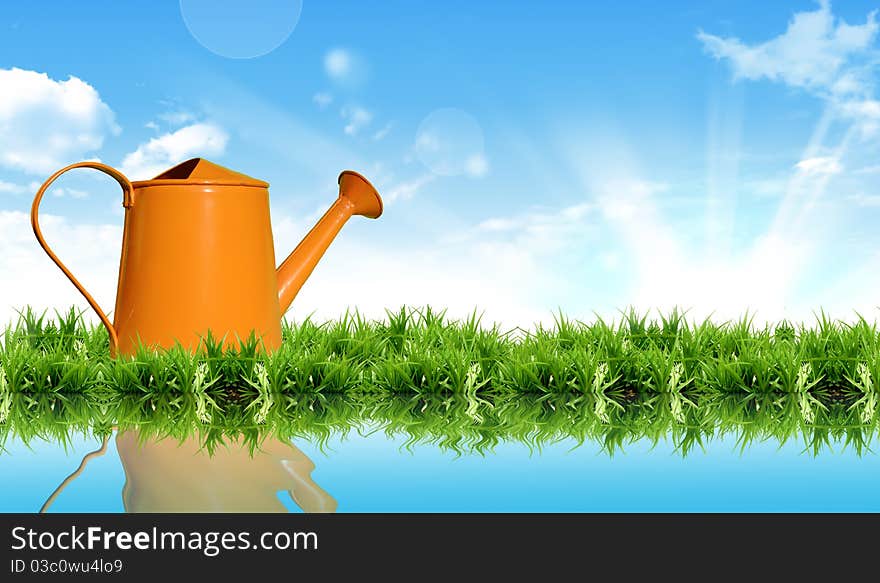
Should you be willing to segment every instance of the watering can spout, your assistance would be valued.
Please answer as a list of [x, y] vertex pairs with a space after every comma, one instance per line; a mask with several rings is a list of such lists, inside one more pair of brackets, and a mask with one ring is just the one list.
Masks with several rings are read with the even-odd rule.
[[286, 312], [295, 297], [331, 243], [349, 218], [354, 214], [376, 219], [382, 214], [383, 206], [381, 198], [375, 188], [362, 176], [356, 172], [347, 170], [342, 172], [339, 177], [339, 196], [330, 208], [277, 269], [278, 291], [279, 302], [282, 315]]

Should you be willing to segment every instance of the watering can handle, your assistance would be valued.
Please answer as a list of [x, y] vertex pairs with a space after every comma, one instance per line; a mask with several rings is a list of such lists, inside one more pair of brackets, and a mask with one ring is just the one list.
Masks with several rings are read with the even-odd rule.
[[132, 192], [133, 188], [130, 182], [122, 173], [115, 169], [99, 162], [86, 161], [70, 165], [56, 172], [45, 181], [36, 194], [31, 210], [31, 222], [34, 233], [39, 243], [46, 253], [85, 298], [98, 315], [109, 333], [111, 354], [115, 356], [118, 343], [118, 336], [111, 322], [96, 301], [85, 289], [71, 272], [60, 260], [47, 244], [42, 234], [39, 224], [39, 207], [44, 194], [52, 183], [63, 174], [73, 169], [80, 168], [91, 168], [101, 171], [115, 179], [123, 189], [123, 206], [127, 209], [131, 208], [133, 204]]

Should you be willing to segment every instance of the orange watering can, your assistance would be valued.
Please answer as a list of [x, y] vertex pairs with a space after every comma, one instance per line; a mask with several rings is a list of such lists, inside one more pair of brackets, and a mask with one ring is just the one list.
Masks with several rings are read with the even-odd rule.
[[[150, 180], [130, 182], [119, 170], [97, 162], [81, 162], [65, 167], [49, 177], [36, 194], [31, 211], [32, 228], [41, 246], [93, 308], [109, 332], [111, 354], [133, 355], [139, 345], [169, 347], [177, 342], [194, 351], [209, 331], [228, 346], [255, 333], [265, 350], [273, 350], [281, 344], [281, 317], [345, 222], [354, 214], [376, 219], [382, 212], [382, 202], [376, 190], [362, 175], [349, 170], [339, 175], [339, 198], [276, 270], [267, 183], [198, 158], [181, 163]], [[117, 292], [113, 323], [46, 243], [39, 225], [39, 205], [47, 189], [60, 175], [74, 168], [93, 168], [112, 176], [122, 187], [125, 216]]]

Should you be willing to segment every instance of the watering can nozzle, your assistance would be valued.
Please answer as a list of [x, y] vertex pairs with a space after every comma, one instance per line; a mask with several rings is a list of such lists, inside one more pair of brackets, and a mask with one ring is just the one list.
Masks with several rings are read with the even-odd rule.
[[279, 302], [282, 314], [287, 310], [294, 298], [346, 221], [353, 215], [358, 215], [376, 219], [382, 214], [383, 204], [379, 194], [369, 181], [357, 172], [347, 170], [338, 175], [339, 196], [330, 208], [277, 269]]
[[340, 189], [339, 196], [348, 200], [353, 206], [353, 214], [363, 216], [374, 219], [380, 217], [383, 211], [383, 203], [378, 193], [369, 181], [360, 174], [350, 170], [346, 170], [339, 175], [338, 182]]

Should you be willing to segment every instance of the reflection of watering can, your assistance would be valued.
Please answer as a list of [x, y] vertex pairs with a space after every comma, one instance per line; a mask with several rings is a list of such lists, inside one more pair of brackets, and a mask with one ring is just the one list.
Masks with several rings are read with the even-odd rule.
[[[337, 501], [310, 478], [315, 464], [291, 442], [269, 436], [254, 453], [241, 441], [233, 440], [219, 445], [212, 455], [203, 449], [196, 438], [188, 438], [179, 442], [173, 439], [142, 438], [138, 431], [124, 431], [117, 434], [116, 445], [126, 478], [122, 493], [125, 512], [285, 512], [285, 507], [276, 494], [286, 490], [296, 505], [306, 512], [335, 512]], [[108, 436], [99, 450], [87, 454], [77, 470], [56, 489], [41, 508], [41, 512], [46, 512], [66, 487], [82, 473], [90, 460], [107, 452]]]
[[[255, 332], [267, 351], [279, 347], [281, 340], [281, 317], [338, 232], [352, 214], [375, 218], [382, 214], [382, 201], [373, 186], [359, 174], [347, 170], [339, 176], [339, 198], [276, 271], [266, 183], [198, 158], [177, 165], [151, 180], [131, 182], [117, 170], [98, 162], [79, 162], [54, 173], [38, 190], [31, 211], [31, 223], [40, 245], [87, 300], [109, 332], [111, 354], [134, 354], [138, 344], [169, 347], [178, 342], [193, 351], [209, 330], [217, 337], [225, 336], [227, 346]], [[117, 294], [113, 323], [45, 242], [38, 223], [38, 209], [44, 193], [62, 173], [81, 167], [98, 169], [114, 178], [122, 186], [125, 217]]]

